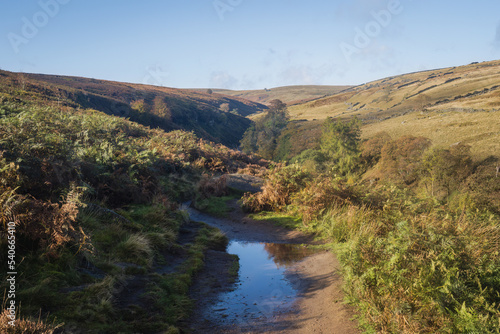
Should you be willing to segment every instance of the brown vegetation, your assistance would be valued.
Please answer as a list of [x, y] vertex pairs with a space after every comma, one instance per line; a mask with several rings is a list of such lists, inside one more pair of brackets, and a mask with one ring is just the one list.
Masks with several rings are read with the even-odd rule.
[[9, 316], [8, 310], [4, 310], [0, 315], [0, 332], [4, 334], [52, 334], [60, 332], [61, 325], [52, 325], [45, 323], [39, 318], [36, 320], [31, 320], [23, 318], [15, 320], [15, 326], [12, 326], [8, 323], [12, 320]]

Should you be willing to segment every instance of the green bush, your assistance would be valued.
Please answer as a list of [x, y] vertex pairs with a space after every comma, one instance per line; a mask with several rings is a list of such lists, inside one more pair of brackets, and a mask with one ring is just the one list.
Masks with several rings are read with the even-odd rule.
[[396, 140], [386, 143], [383, 147], [381, 152], [380, 169], [383, 170], [383, 178], [397, 183], [409, 185], [418, 180], [418, 172], [421, 167], [421, 158], [423, 154], [431, 144], [430, 140], [423, 137], [404, 136]]
[[358, 167], [360, 156], [360, 137], [361, 133], [360, 126], [360, 121], [354, 118], [348, 123], [343, 122], [339, 120], [335, 120], [331, 118], [327, 118], [323, 125], [323, 129], [320, 141], [320, 149], [327, 159], [328, 163], [328, 167], [331, 171], [342, 175], [346, 175], [355, 171]]

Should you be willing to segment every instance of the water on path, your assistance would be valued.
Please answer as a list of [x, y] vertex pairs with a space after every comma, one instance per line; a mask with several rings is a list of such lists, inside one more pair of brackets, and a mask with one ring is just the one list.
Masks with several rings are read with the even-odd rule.
[[253, 243], [237, 241], [231, 241], [228, 247], [228, 253], [239, 255], [240, 270], [237, 286], [234, 290], [221, 295], [216, 304], [206, 310], [204, 316], [227, 325], [244, 324], [269, 319], [282, 312], [289, 312], [297, 297], [297, 291], [285, 275], [287, 267], [313, 253], [305, 246], [285, 244]]

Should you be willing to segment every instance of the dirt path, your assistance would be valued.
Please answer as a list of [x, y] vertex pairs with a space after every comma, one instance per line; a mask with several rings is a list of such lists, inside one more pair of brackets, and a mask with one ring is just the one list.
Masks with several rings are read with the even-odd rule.
[[210, 216], [190, 207], [184, 207], [189, 213], [191, 220], [197, 221], [201, 221], [219, 229], [225, 233], [230, 240], [253, 242], [276, 243], [305, 244], [318, 244], [311, 235], [307, 235], [303, 233], [278, 226], [268, 222], [253, 220], [243, 213], [236, 200], [232, 200], [229, 204], [233, 209], [230, 213], [228, 218], [219, 218]]
[[362, 333], [356, 327], [356, 322], [351, 320], [355, 314], [353, 309], [342, 303], [344, 297], [341, 290], [342, 282], [339, 271], [340, 265], [332, 253], [328, 252], [311, 255], [295, 265], [290, 269], [288, 274], [291, 280], [300, 292], [300, 297], [295, 305], [299, 311], [295, 314], [286, 314], [281, 316], [276, 319], [277, 323], [284, 322], [292, 325], [285, 329], [273, 329], [272, 326], [268, 332], [273, 333], [289, 333], [293, 334], [306, 333], [352, 334], [357, 333]]
[[[194, 290], [194, 298], [199, 300], [198, 306], [195, 310], [190, 326], [193, 333], [298, 333], [304, 334], [313, 333], [343, 334], [362, 333], [356, 328], [357, 322], [351, 320], [355, 314], [353, 309], [342, 302], [344, 297], [341, 290], [342, 282], [340, 274], [340, 265], [332, 252], [321, 252], [305, 258], [287, 269], [286, 276], [298, 293], [298, 299], [291, 308], [276, 314], [269, 314], [266, 318], [248, 322], [242, 322], [231, 327], [221, 327], [216, 323], [210, 322], [198, 316], [202, 313], [202, 309], [217, 299], [217, 295], [225, 290], [233, 288], [230, 284], [224, 287], [217, 286], [212, 293], [208, 292], [203, 295], [198, 293], [200, 289], [199, 284]], [[192, 220], [201, 221], [218, 228], [225, 232], [231, 240], [273, 243], [313, 243], [313, 238], [297, 231], [291, 231], [271, 224], [249, 219], [236, 205], [229, 219], [221, 219], [208, 216], [193, 209], [188, 210]], [[225, 269], [223, 263], [217, 262], [219, 267], [213, 267], [207, 262], [206, 269], [200, 275], [201, 284], [207, 284], [207, 275], [213, 282], [224, 281], [221, 276], [219, 281], [213, 276], [224, 275]], [[204, 291], [212, 290], [205, 286]]]

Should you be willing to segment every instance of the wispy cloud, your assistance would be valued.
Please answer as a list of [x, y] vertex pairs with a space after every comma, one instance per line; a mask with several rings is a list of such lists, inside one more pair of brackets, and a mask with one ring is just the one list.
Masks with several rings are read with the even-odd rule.
[[278, 75], [279, 80], [286, 85], [305, 84], [311, 85], [324, 84], [325, 79], [331, 76], [334, 71], [333, 66], [325, 64], [318, 67], [313, 67], [309, 65], [297, 65], [291, 66], [285, 69], [280, 73]]
[[235, 89], [238, 85], [238, 80], [227, 72], [225, 71], [216, 71], [211, 73], [209, 81], [210, 87], [214, 88]]

